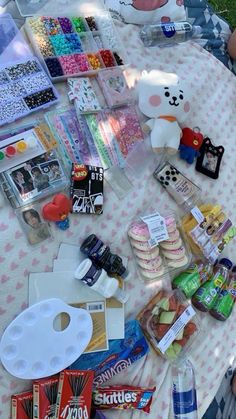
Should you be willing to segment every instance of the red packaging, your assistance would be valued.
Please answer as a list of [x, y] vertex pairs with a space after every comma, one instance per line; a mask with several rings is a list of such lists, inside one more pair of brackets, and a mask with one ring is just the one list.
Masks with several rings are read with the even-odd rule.
[[33, 394], [31, 390], [27, 392], [22, 393], [15, 395], [14, 394], [11, 398], [11, 408], [12, 406], [11, 415], [11, 419], [33, 419]]
[[103, 387], [98, 387], [93, 393], [93, 404], [96, 408], [101, 409], [137, 409], [149, 413], [152, 401], [153, 394], [157, 387], [149, 388], [143, 388], [134, 386], [124, 385], [119, 386]]
[[94, 371], [65, 370], [60, 373], [55, 419], [89, 419], [90, 415], [92, 396], [92, 388], [94, 376]]
[[49, 419], [55, 417], [56, 405], [58, 389], [59, 378], [59, 374], [54, 376], [34, 381], [33, 386], [33, 405], [34, 403], [33, 419]]

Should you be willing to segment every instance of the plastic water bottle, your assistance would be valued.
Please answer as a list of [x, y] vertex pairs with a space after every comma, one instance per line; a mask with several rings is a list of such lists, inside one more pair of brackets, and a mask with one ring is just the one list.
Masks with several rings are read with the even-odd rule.
[[172, 382], [173, 380], [172, 388], [173, 410], [173, 415], [174, 419], [198, 419], [197, 412], [197, 403], [195, 381], [195, 376], [193, 367], [190, 361], [186, 359], [181, 359], [172, 364]]
[[202, 28], [199, 26], [192, 26], [187, 20], [182, 22], [172, 22], [153, 24], [149, 25], [145, 25], [140, 32], [140, 37], [145, 47], [163, 46], [161, 47], [170, 46], [187, 41], [187, 40], [197, 38], [202, 32]]

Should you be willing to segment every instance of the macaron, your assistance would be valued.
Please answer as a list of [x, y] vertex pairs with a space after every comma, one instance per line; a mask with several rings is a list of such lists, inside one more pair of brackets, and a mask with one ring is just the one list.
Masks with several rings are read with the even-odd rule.
[[168, 259], [175, 260], [177, 260], [181, 258], [185, 255], [186, 252], [184, 247], [183, 246], [178, 249], [172, 250], [167, 249], [169, 250], [163, 249], [162, 251], [163, 255]]
[[173, 216], [169, 216], [165, 218], [165, 222], [166, 226], [168, 232], [170, 233], [176, 230], [177, 226], [176, 228], [176, 222]]
[[135, 249], [133, 249], [135, 256], [138, 256], [136, 257], [146, 261], [151, 260], [155, 258], [159, 255], [159, 249], [160, 248], [156, 247], [152, 249], [151, 249], [148, 251], [143, 251]]
[[168, 241], [171, 240], [169, 241], [174, 241], [178, 239], [180, 236], [179, 230], [177, 229], [173, 231], [168, 233], [169, 234], [169, 238]]
[[149, 244], [148, 241], [141, 241], [135, 240], [130, 238], [130, 242], [132, 247], [138, 250], [145, 251], [147, 251], [152, 250], [152, 249]]
[[178, 249], [182, 246], [182, 242], [181, 238], [176, 239], [178, 240], [169, 240], [161, 242], [160, 245], [162, 249], [170, 250], [174, 250]]
[[188, 263], [188, 259], [186, 255], [184, 255], [181, 259], [175, 260], [168, 260], [168, 266], [171, 267], [176, 268], [184, 266]]
[[140, 271], [144, 277], [148, 279], [153, 280], [157, 278], [158, 278], [163, 275], [165, 271], [163, 265], [159, 266], [161, 267], [155, 269], [149, 270], [141, 268]]
[[158, 268], [162, 265], [162, 258], [159, 256], [158, 256], [155, 258], [150, 260], [146, 260], [140, 259], [137, 258], [137, 262], [139, 266], [140, 266], [144, 269], [150, 270]]
[[128, 233], [129, 237], [135, 240], [142, 241], [147, 241], [151, 238], [150, 237], [149, 231], [147, 225], [143, 222], [139, 221], [141, 222], [136, 221], [138, 222], [133, 222], [129, 228]]

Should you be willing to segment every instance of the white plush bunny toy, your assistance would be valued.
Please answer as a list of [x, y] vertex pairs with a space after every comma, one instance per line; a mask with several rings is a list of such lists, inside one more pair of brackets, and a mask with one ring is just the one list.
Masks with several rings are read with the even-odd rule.
[[183, 123], [187, 117], [190, 110], [190, 99], [188, 90], [176, 74], [163, 72], [158, 70], [152, 70], [150, 73], [143, 72], [141, 78], [138, 83], [139, 108], [144, 115], [150, 118], [145, 124], [151, 132], [151, 141], [152, 147], [155, 152], [161, 152], [164, 148], [170, 154], [175, 154], [178, 150], [182, 132], [178, 122]]

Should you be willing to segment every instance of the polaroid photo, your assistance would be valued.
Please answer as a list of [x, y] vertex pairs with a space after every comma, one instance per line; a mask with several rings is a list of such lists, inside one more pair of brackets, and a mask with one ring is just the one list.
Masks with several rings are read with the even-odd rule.
[[64, 170], [57, 156], [56, 152], [51, 150], [39, 156], [33, 158], [5, 172], [6, 179], [11, 186], [13, 192], [17, 198], [20, 205], [23, 205], [54, 192], [58, 184], [61, 188], [66, 180]]
[[27, 240], [30, 245], [36, 245], [52, 237], [51, 229], [49, 225], [43, 218], [41, 213], [40, 204], [36, 205], [30, 205], [22, 207], [16, 211], [16, 214], [23, 230], [26, 236]]
[[214, 146], [209, 138], [205, 138], [199, 152], [200, 154], [196, 162], [196, 170], [201, 173], [213, 179], [217, 179], [219, 177], [219, 173], [221, 162], [224, 152], [224, 147], [222, 146]]

